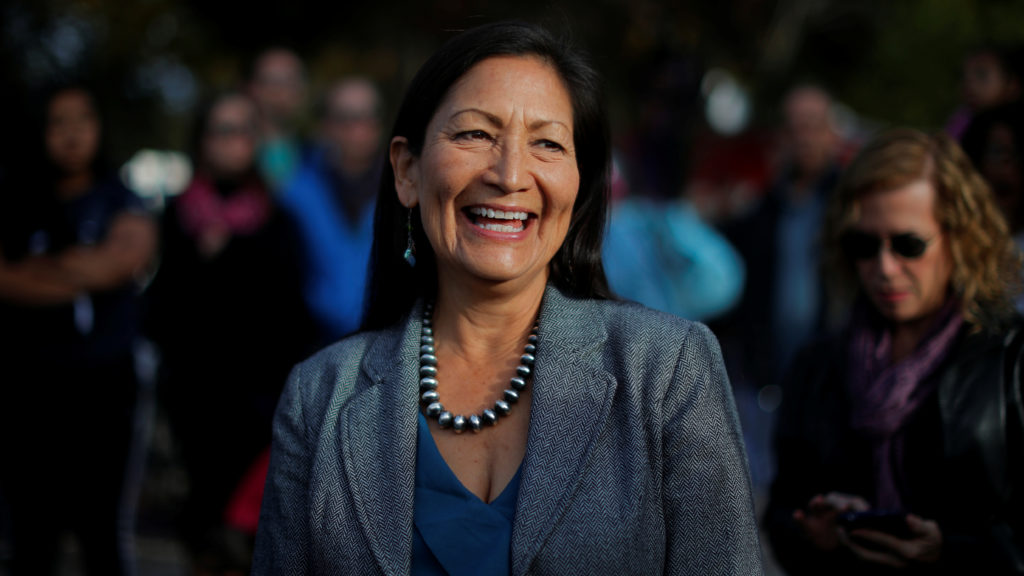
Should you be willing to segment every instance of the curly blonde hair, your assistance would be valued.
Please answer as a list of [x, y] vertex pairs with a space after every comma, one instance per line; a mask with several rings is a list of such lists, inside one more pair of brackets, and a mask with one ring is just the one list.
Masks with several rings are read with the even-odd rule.
[[860, 289], [854, 265], [840, 249], [840, 239], [859, 219], [860, 198], [871, 192], [896, 189], [921, 179], [927, 179], [936, 191], [936, 219], [947, 235], [953, 262], [951, 282], [954, 293], [960, 299], [965, 320], [977, 328], [999, 326], [1013, 314], [1013, 301], [1021, 286], [1021, 257], [1010, 236], [1006, 222], [994, 201], [988, 186], [956, 142], [944, 134], [929, 135], [916, 130], [903, 128], [884, 131], [865, 146], [844, 172], [830, 203], [825, 232], [826, 271], [842, 301], [848, 301]]

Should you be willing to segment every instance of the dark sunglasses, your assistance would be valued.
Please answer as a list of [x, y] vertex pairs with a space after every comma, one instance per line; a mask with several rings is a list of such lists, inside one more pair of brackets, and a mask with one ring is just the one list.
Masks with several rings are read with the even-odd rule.
[[[844, 234], [840, 240], [842, 248], [847, 257], [853, 260], [862, 260], [876, 258], [884, 243], [884, 239], [876, 235], [858, 231], [849, 231]], [[925, 240], [913, 233], [904, 233], [893, 235], [888, 237], [889, 246], [892, 253], [905, 259], [916, 259], [922, 256], [932, 240]]]

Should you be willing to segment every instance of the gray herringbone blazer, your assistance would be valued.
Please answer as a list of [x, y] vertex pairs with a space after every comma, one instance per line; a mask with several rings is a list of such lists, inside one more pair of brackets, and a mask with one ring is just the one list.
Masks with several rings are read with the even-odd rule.
[[[511, 540], [512, 574], [645, 574], [761, 574], [761, 559], [745, 455], [733, 400], [716, 340], [706, 327], [627, 303], [571, 299], [549, 286], [542, 305], [528, 438]], [[386, 331], [357, 334], [324, 350], [294, 369], [276, 413], [271, 461], [256, 542], [253, 574], [408, 574], [410, 570], [417, 431], [418, 352], [422, 313], [418, 305], [405, 322]]]

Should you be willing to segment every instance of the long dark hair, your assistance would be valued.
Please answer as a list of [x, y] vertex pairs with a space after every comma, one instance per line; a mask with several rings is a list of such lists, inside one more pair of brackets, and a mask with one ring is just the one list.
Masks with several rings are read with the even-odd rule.
[[[566, 239], [551, 262], [551, 281], [565, 292], [576, 297], [606, 299], [611, 297], [601, 260], [601, 245], [607, 213], [610, 165], [610, 138], [603, 92], [599, 75], [584, 55], [564, 40], [557, 40], [545, 29], [528, 23], [514, 21], [489, 24], [468, 30], [449, 40], [426, 62], [413, 79], [401, 104], [389, 141], [397, 136], [405, 137], [412, 153], [417, 156], [422, 152], [427, 126], [452, 85], [477, 63], [494, 56], [536, 56], [548, 63], [556, 70], [568, 89], [573, 110], [573, 129], [580, 183]], [[408, 211], [398, 200], [392, 166], [385, 162], [377, 203], [366, 314], [362, 329], [377, 329], [389, 326], [404, 316], [418, 297], [435, 295], [437, 281], [435, 256], [422, 228], [417, 207], [413, 210], [411, 221], [417, 261], [416, 268], [410, 268], [402, 258], [407, 242]]]

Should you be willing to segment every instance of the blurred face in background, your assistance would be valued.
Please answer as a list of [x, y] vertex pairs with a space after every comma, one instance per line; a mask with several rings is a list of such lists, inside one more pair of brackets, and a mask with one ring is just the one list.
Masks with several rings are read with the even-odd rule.
[[984, 177], [989, 184], [1000, 207], [1012, 231], [1019, 230], [1024, 222], [1021, 222], [1022, 183], [1022, 168], [1019, 163], [1020, 153], [1012, 130], [1004, 124], [994, 124], [989, 132], [981, 168]]
[[265, 120], [275, 125], [291, 124], [299, 116], [305, 103], [306, 93], [306, 84], [303, 64], [296, 54], [284, 49], [276, 49], [264, 53], [256, 62], [254, 73], [250, 86], [250, 93], [263, 115]]
[[48, 108], [45, 135], [46, 151], [50, 159], [61, 172], [68, 175], [76, 175], [90, 170], [92, 164], [98, 153], [101, 129], [100, 122], [91, 97], [86, 91], [78, 89], [71, 89], [56, 94], [51, 100]]
[[253, 167], [257, 143], [256, 122], [257, 114], [255, 106], [249, 99], [239, 95], [232, 95], [222, 99], [214, 105], [205, 128], [202, 143], [202, 153], [204, 166], [215, 179], [231, 179], [239, 177], [250, 171]]
[[381, 128], [379, 118], [379, 98], [376, 88], [368, 81], [360, 79], [346, 80], [334, 86], [327, 95], [323, 131], [323, 135], [331, 155], [332, 164], [343, 173], [357, 174], [371, 169], [380, 151]]
[[964, 62], [963, 79], [963, 98], [968, 107], [975, 111], [987, 109], [1007, 101], [1016, 96], [1017, 88], [1014, 81], [1008, 76], [999, 59], [993, 52], [980, 52], [967, 57]]
[[811, 87], [803, 87], [791, 91], [784, 102], [784, 132], [794, 164], [800, 174], [806, 176], [815, 176], [823, 172], [833, 160], [837, 152], [838, 136], [832, 121], [831, 102], [826, 93], [819, 89]]
[[[936, 193], [932, 184], [923, 178], [897, 189], [869, 192], [861, 198], [859, 218], [852, 230], [883, 239], [879, 250], [876, 255], [855, 260], [856, 269], [861, 285], [870, 301], [882, 316], [896, 324], [913, 322], [929, 318], [943, 306], [947, 297], [953, 267], [948, 238], [936, 218]], [[892, 237], [909, 233], [926, 242], [923, 252], [914, 257], [899, 254], [893, 248]]]

